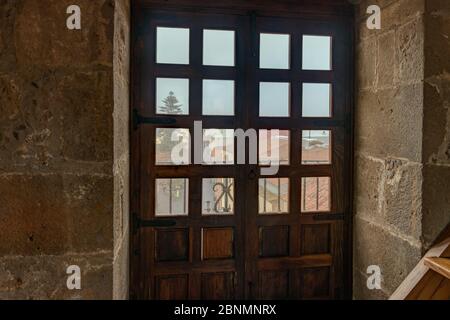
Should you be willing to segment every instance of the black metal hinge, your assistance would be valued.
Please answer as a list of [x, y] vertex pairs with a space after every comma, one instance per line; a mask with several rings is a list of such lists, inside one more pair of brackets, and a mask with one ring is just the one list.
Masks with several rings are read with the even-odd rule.
[[140, 115], [136, 109], [134, 109], [133, 112], [133, 126], [134, 130], [137, 130], [140, 124], [146, 124], [165, 125], [169, 125], [177, 123], [175, 118], [167, 117], [144, 117]]
[[144, 220], [140, 219], [136, 213], [134, 213], [133, 216], [133, 230], [135, 234], [140, 228], [162, 227], [172, 227], [176, 225], [176, 221], [174, 220], [162, 219]]

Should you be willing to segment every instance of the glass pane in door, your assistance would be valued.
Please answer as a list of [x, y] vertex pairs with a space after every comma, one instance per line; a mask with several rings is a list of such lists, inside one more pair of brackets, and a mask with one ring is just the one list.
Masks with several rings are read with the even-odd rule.
[[207, 178], [203, 179], [202, 186], [202, 214], [205, 215], [230, 214], [233, 214], [234, 210], [234, 178]]
[[188, 215], [188, 199], [189, 179], [156, 179], [155, 197], [156, 201], [155, 206], [155, 216], [184, 216]]
[[281, 214], [289, 212], [289, 178], [264, 178], [259, 180], [259, 214]]

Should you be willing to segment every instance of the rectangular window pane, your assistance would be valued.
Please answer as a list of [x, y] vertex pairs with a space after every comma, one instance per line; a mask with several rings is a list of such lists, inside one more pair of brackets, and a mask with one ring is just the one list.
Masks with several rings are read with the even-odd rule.
[[189, 129], [180, 129], [158, 128], [156, 130], [156, 165], [188, 165], [190, 162], [190, 134]]
[[203, 64], [210, 66], [235, 66], [235, 32], [227, 30], [206, 30], [206, 28], [203, 32]]
[[156, 114], [185, 115], [189, 114], [189, 79], [163, 78], [156, 78], [156, 108], [157, 106]]
[[259, 180], [259, 214], [280, 214], [289, 212], [289, 178], [264, 178]]
[[331, 84], [323, 83], [303, 83], [303, 97], [302, 101], [303, 107], [303, 117], [331, 117]]
[[289, 130], [259, 130], [259, 165], [273, 165], [278, 163], [280, 165], [289, 165], [290, 155], [290, 134]]
[[302, 179], [301, 194], [301, 212], [326, 212], [330, 211], [331, 205], [331, 200], [330, 183], [331, 179], [328, 177], [306, 177]]
[[303, 38], [303, 70], [331, 70], [332, 62], [331, 53], [332, 49], [332, 38], [328, 36], [306, 36], [306, 34]]
[[330, 138], [331, 132], [327, 130], [306, 130], [302, 132], [302, 164], [307, 165], [316, 165], [331, 164], [331, 140]]
[[260, 68], [265, 69], [290, 69], [290, 34], [276, 34], [260, 33]]
[[188, 215], [188, 195], [189, 183], [188, 179], [156, 179], [155, 197], [156, 201], [155, 206], [155, 215], [158, 216], [174, 216], [172, 215], [184, 216]]
[[230, 116], [234, 115], [234, 110], [235, 106], [234, 103], [235, 99], [234, 95], [235, 91], [235, 85], [234, 81], [228, 80], [203, 80], [203, 115], [218, 116]]
[[264, 82], [260, 82], [260, 90], [259, 115], [262, 117], [289, 117], [290, 113], [290, 83]]
[[223, 214], [233, 214], [234, 210], [234, 179], [230, 178], [210, 178], [206, 179], [203, 179], [202, 188], [202, 214], [206, 215]]
[[157, 63], [168, 64], [189, 64], [189, 29], [185, 28], [175, 28], [157, 27], [157, 38], [156, 55]]
[[234, 164], [234, 130], [230, 129], [205, 129], [203, 132], [203, 160], [204, 164], [211, 165], [230, 165]]

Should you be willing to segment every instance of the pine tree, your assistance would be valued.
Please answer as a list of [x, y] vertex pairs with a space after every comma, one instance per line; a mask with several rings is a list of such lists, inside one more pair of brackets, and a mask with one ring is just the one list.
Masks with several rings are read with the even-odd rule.
[[[174, 92], [170, 91], [168, 96], [162, 101], [164, 105], [159, 107], [160, 114], [181, 114], [182, 112], [181, 105], [178, 100], [174, 94]], [[169, 153], [176, 144], [177, 146], [178, 142], [171, 141], [171, 137], [168, 131], [160, 130], [157, 139], [159, 143], [159, 151]], [[165, 156], [169, 157], [169, 154]]]
[[180, 114], [182, 113], [181, 104], [178, 104], [179, 102], [175, 95], [174, 96], [174, 92], [170, 91], [168, 96], [163, 100], [162, 101], [164, 105], [159, 107], [160, 111], [160, 113], [165, 114]]

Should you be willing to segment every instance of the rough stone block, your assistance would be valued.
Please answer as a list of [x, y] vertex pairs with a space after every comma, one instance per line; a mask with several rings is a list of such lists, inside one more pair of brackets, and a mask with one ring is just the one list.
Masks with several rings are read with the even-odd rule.
[[355, 211], [357, 216], [374, 223], [385, 226], [404, 236], [419, 240], [421, 236], [422, 206], [422, 165], [391, 158], [385, 159], [379, 159], [362, 155], [359, 155], [356, 159], [355, 191]]
[[[79, 255], [47, 256], [4, 257], [0, 259], [0, 300], [54, 300], [59, 299], [71, 300], [112, 299], [112, 263], [111, 258], [112, 252], [100, 252], [98, 253], [86, 253]], [[80, 267], [81, 275], [81, 290], [68, 290], [66, 283], [68, 275], [66, 274], [67, 266], [76, 265]]]
[[422, 175], [422, 164], [414, 163], [391, 158], [386, 160], [383, 181], [382, 194], [381, 194], [384, 210], [384, 218], [388, 226], [407, 237], [413, 238], [419, 241], [422, 234], [422, 184], [423, 180]]
[[113, 65], [115, 75], [121, 78], [128, 83], [129, 78], [130, 62], [130, 13], [129, 2], [124, 0], [116, 0], [114, 39], [114, 57], [113, 55], [114, 67]]
[[395, 31], [392, 31], [381, 34], [378, 38], [378, 42], [377, 73], [377, 88], [381, 89], [384, 88], [389, 88], [393, 86], [395, 80], [398, 76], [397, 74], [398, 62], [396, 61], [395, 46]]
[[129, 278], [129, 218], [130, 214], [129, 202], [130, 198], [129, 193], [129, 165], [130, 160], [129, 155], [129, 117], [130, 105], [129, 95], [130, 27], [129, 21], [130, 9], [129, 0], [116, 0], [114, 43], [114, 116], [114, 241], [113, 282], [113, 299], [122, 300], [128, 298]]
[[2, 129], [0, 135], [0, 171], [28, 166], [41, 168], [48, 167], [61, 154], [61, 138], [62, 130], [60, 121], [61, 113], [60, 106], [51, 104], [54, 93], [55, 77], [53, 73], [49, 72], [37, 73], [31, 72], [25, 77], [14, 75], [6, 75], [0, 76], [0, 125]]
[[380, 189], [383, 175], [384, 165], [383, 160], [371, 158], [363, 155], [358, 155], [355, 160], [355, 173], [354, 206], [356, 214], [372, 221], [382, 222], [384, 217], [382, 209], [382, 205], [380, 197]]
[[115, 170], [114, 175], [114, 239], [121, 239], [125, 236], [124, 231], [128, 228], [129, 222], [129, 214], [130, 209], [129, 202], [129, 156], [124, 154], [121, 158], [116, 160]]
[[397, 34], [396, 47], [399, 65], [399, 79], [400, 83], [407, 84], [424, 81], [424, 66], [425, 64], [423, 51], [424, 49], [424, 22], [422, 16], [412, 21], [399, 27]]
[[431, 77], [425, 80], [424, 89], [424, 98], [426, 102], [424, 106], [424, 127], [423, 150], [423, 163], [434, 164], [450, 165], [450, 73], [446, 76], [441, 76]]
[[426, 65], [425, 72], [425, 77], [428, 77], [444, 73], [445, 72], [450, 73], [450, 61], [449, 57], [450, 47], [450, 2], [445, 0], [427, 0], [427, 5], [425, 25], [425, 61]]
[[36, 176], [9, 174], [0, 176], [0, 229], [2, 233], [0, 244], [0, 255], [27, 255], [60, 254], [68, 251], [73, 252], [88, 252], [96, 250], [112, 250], [113, 244], [113, 215], [112, 211], [113, 195], [113, 184], [112, 177], [92, 176], [57, 175], [44, 175]]
[[11, 75], [7, 75], [5, 74], [0, 76], [0, 126], [4, 127], [8, 126], [10, 121], [16, 118], [19, 114], [19, 109], [21, 97], [21, 90], [19, 81], [16, 76]]
[[395, 11], [391, 17], [396, 17], [400, 24], [404, 24], [421, 16], [424, 14], [428, 0], [397, 0], [396, 2]]
[[121, 240], [118, 248], [116, 248], [115, 253], [113, 264], [113, 299], [118, 300], [123, 300], [128, 298], [129, 280], [129, 253], [128, 236], [128, 232], [126, 232]]
[[130, 148], [129, 139], [130, 108], [129, 91], [129, 84], [117, 77], [114, 84], [114, 115], [113, 119], [114, 123], [114, 157], [117, 158], [129, 153]]
[[423, 237], [426, 246], [430, 246], [436, 239], [443, 230], [450, 222], [450, 166], [427, 165], [424, 167], [423, 204]]
[[358, 107], [356, 111], [355, 122], [356, 127], [355, 142], [355, 146], [357, 151], [372, 155], [376, 157], [383, 158], [391, 157], [408, 159], [415, 162], [421, 162], [421, 157], [423, 114], [423, 94], [421, 83], [392, 89], [380, 90], [376, 92], [363, 90], [365, 91], [357, 93], [356, 102]]
[[62, 77], [58, 85], [58, 98], [63, 114], [63, 148], [62, 152], [65, 157], [73, 160], [88, 161], [113, 161], [113, 80], [110, 72], [87, 72], [85, 73], [78, 73]]
[[368, 289], [367, 284], [367, 274], [362, 271], [354, 269], [353, 272], [353, 298], [356, 300], [385, 300], [389, 298], [389, 294], [385, 293], [381, 288], [381, 290], [377, 289], [372, 290]]
[[354, 268], [361, 271], [365, 272], [368, 266], [377, 265], [381, 268], [382, 276], [382, 287], [385, 293], [391, 294], [400, 284], [420, 260], [422, 255], [422, 249], [419, 242], [413, 242], [401, 238], [390, 232], [387, 228], [372, 224], [364, 220], [357, 217], [354, 224]]
[[[392, 4], [396, 4], [396, 0], [376, 0], [372, 1], [365, 0], [360, 3], [357, 7], [356, 12], [356, 16], [357, 28], [359, 32], [358, 40], [361, 41], [366, 39], [370, 37], [376, 37], [385, 32], [393, 28], [393, 24], [397, 23], [397, 19], [392, 19]], [[367, 10], [370, 5], [378, 5], [381, 9], [381, 30], [375, 29], [367, 29], [367, 21], [369, 17]]]
[[[425, 11], [425, 0], [368, 0], [360, 3], [357, 10], [356, 21], [360, 23], [357, 26], [360, 35], [359, 40], [374, 36], [378, 36], [389, 31], [394, 30], [408, 22], [422, 15]], [[368, 15], [366, 11], [369, 5], [379, 5], [381, 9], [381, 30], [369, 30], [366, 25]]]
[[13, 172], [16, 168], [25, 167], [33, 167], [39, 170], [50, 168], [68, 160], [85, 161], [113, 161], [113, 97], [112, 74], [105, 71], [95, 72], [84, 72], [69, 74], [55, 73], [51, 71], [34, 71], [25, 76], [9, 76], [5, 75], [0, 77], [0, 92], [5, 93], [0, 96], [0, 125], [2, 129], [0, 137], [0, 157], [3, 161], [0, 165], [0, 170], [5, 171], [8, 166]]
[[375, 38], [371, 38], [362, 42], [357, 46], [356, 53], [356, 76], [357, 82], [359, 89], [371, 88], [375, 85], [376, 75], [376, 63], [377, 47], [377, 43]]
[[17, 7], [17, 17], [15, 23], [14, 41], [18, 66], [40, 66], [54, 68], [77, 68], [94, 64], [112, 65], [112, 43], [114, 28], [114, 1], [108, 0], [93, 1], [89, 0], [81, 0], [77, 1], [82, 13], [82, 30], [69, 30], [66, 26], [67, 13], [65, 9], [74, 2], [67, 0], [44, 0], [40, 1], [30, 0], [23, 0]]
[[14, 70], [16, 66], [15, 49], [14, 44], [11, 40], [14, 36], [14, 24], [17, 8], [15, 0], [4, 0], [0, 2], [0, 73], [5, 72], [10, 72]]

